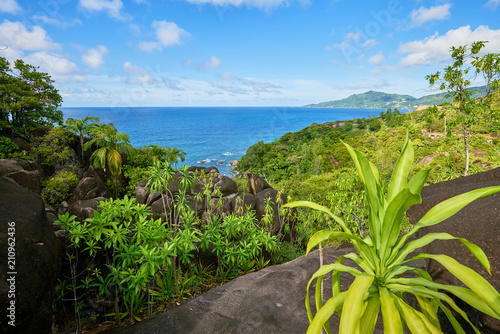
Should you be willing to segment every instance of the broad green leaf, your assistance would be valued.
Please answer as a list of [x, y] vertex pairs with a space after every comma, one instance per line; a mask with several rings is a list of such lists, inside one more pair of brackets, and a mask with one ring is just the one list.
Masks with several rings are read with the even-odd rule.
[[438, 204], [429, 210], [415, 225], [412, 230], [400, 238], [395, 248], [400, 249], [412, 235], [418, 232], [421, 228], [434, 225], [439, 223], [452, 216], [464, 207], [474, 201], [494, 194], [500, 192], [500, 186], [489, 187], [475, 190], [455, 196]]
[[390, 254], [390, 249], [396, 242], [401, 229], [401, 223], [406, 210], [413, 205], [421, 202], [421, 198], [419, 194], [412, 194], [408, 188], [404, 188], [399, 192], [389, 204], [386, 210], [382, 227], [380, 250], [381, 252], [381, 258], [384, 264], [386, 260], [386, 254]]
[[500, 192], [500, 186], [489, 187], [475, 190], [462, 194], [453, 197], [438, 204], [429, 210], [419, 221], [415, 226], [416, 230], [420, 228], [435, 225], [450, 217], [470, 203], [481, 198]]
[[422, 311], [422, 312], [425, 316], [432, 324], [432, 325], [438, 329], [442, 329], [441, 328], [437, 314], [437, 305], [435, 301], [419, 295], [415, 295]]
[[[340, 259], [336, 263], [328, 265], [324, 265], [317, 270], [310, 279], [307, 286], [306, 297], [305, 303], [309, 319], [313, 318], [312, 317], [312, 313], [310, 305], [309, 306], [310, 287], [314, 279], [319, 277], [323, 277], [331, 271], [338, 272], [347, 272], [355, 276], [362, 274], [363, 273], [354, 268], [347, 266], [341, 264], [342, 259]], [[337, 276], [333, 275], [340, 280], [340, 275]]]
[[436, 240], [457, 240], [464, 244], [467, 248], [478, 260], [488, 272], [491, 276], [490, 268], [490, 264], [487, 257], [479, 246], [476, 245], [463, 238], [455, 237], [447, 233], [429, 233], [418, 239], [412, 241], [407, 244], [402, 250], [398, 256], [394, 261], [394, 265], [398, 265], [403, 262], [406, 257], [413, 251], [422, 247]]
[[345, 334], [355, 334], [359, 328], [361, 316], [363, 315], [365, 300], [365, 296], [374, 279], [374, 276], [364, 273], [357, 276], [351, 285], [347, 292], [342, 311], [343, 314], [340, 321], [339, 332]]
[[[492, 317], [500, 318], [500, 294], [480, 275], [471, 269], [459, 263], [454, 259], [445, 255], [420, 254], [413, 259], [425, 259], [430, 258], [440, 263], [452, 274], [469, 288], [478, 297], [467, 300], [462, 297], [459, 297], [482, 312], [494, 316]], [[479, 301], [483, 301], [491, 310], [488, 310], [481, 306]], [[445, 288], [442, 288], [455, 294], [449, 287]]]
[[[420, 296], [432, 299], [439, 303], [439, 300], [445, 301], [449, 305], [471, 325], [474, 329], [475, 327], [468, 318], [466, 313], [461, 309], [457, 306], [453, 299], [448, 296], [447, 294], [436, 291], [437, 290], [430, 289], [424, 286], [418, 286], [410, 284], [394, 284], [392, 283], [387, 285], [388, 289], [401, 292], [410, 293], [416, 296]], [[401, 279], [401, 283], [405, 281], [405, 279]], [[413, 280], [412, 278], [408, 280]]]
[[366, 266], [362, 266], [361, 262], [357, 263], [366, 271], [371, 271], [375, 270], [377, 264], [376, 261], [376, 254], [373, 253], [372, 247], [368, 246], [362, 239], [355, 235], [349, 234], [342, 232], [337, 232], [329, 230], [323, 230], [315, 233], [310, 239], [308, 243], [306, 251], [306, 255], [315, 247], [326, 240], [330, 239], [341, 238], [345, 238], [351, 240], [351, 241], [360, 255], [363, 260], [368, 261]]
[[408, 183], [407, 187], [409, 188], [412, 193], [416, 194], [420, 194], [424, 186], [428, 176], [430, 169], [426, 169], [428, 170], [422, 170], [415, 174], [412, 178]]
[[402, 189], [406, 187], [407, 183], [408, 176], [414, 157], [414, 153], [413, 146], [410, 140], [407, 131], [405, 140], [401, 154], [396, 164], [391, 177], [388, 190], [387, 200], [389, 203], [399, 194]]
[[425, 334], [427, 333], [432, 334], [442, 334], [440, 330], [435, 327], [422, 313], [409, 306], [400, 298], [395, 298], [396, 304], [406, 323], [406, 324], [412, 333]]
[[[325, 276], [319, 276], [316, 281], [315, 298], [316, 308], [317, 312], [323, 307], [323, 303], [322, 284], [324, 277]], [[330, 333], [331, 331], [329, 323], [327, 320], [324, 324], [325, 332]], [[310, 322], [313, 318], [309, 316], [309, 317]]]
[[377, 321], [381, 303], [380, 301], [379, 294], [375, 293], [367, 300], [367, 304], [361, 319], [360, 320], [359, 333], [373, 333]]
[[346, 296], [348, 292], [345, 291], [333, 298], [330, 298], [324, 305], [316, 314], [308, 327], [307, 334], [319, 334], [324, 325], [329, 319], [332, 315], [336, 308], [337, 308], [343, 304]]
[[320, 211], [326, 213], [336, 221], [341, 226], [345, 233], [347, 233], [352, 234], [352, 233], [346, 225], [344, 221], [337, 216], [335, 215], [329, 210], [325, 207], [310, 201], [293, 201], [295, 202], [290, 202], [283, 205], [284, 208], [289, 207], [289, 208], [302, 207], [306, 207]]
[[403, 333], [403, 325], [401, 321], [401, 317], [399, 312], [395, 305], [395, 301], [396, 297], [389, 292], [386, 287], [380, 287], [379, 289], [381, 305], [382, 317], [383, 317], [384, 331], [385, 334], [399, 334]]
[[[461, 326], [454, 316], [452, 312], [443, 304], [440, 302], [438, 302], [438, 304], [440, 308], [445, 314], [452, 325], [454, 329], [457, 334], [466, 334], [466, 333]], [[476, 333], [478, 333], [477, 330], [476, 328]]]

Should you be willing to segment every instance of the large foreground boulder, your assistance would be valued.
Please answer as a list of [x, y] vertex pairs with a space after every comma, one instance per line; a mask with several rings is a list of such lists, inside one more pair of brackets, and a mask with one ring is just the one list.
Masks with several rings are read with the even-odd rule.
[[[455, 240], [441, 241], [436, 241], [422, 248], [425, 253], [442, 254], [450, 256], [479, 273], [500, 292], [500, 193], [476, 201], [470, 204], [453, 216], [441, 223], [421, 230], [419, 236], [429, 233], [445, 232], [457, 237], [465, 238], [482, 248], [491, 263], [491, 277], [480, 264], [461, 243]], [[424, 188], [422, 192], [422, 204], [412, 207], [407, 213], [410, 218], [410, 223], [415, 224], [430, 209], [437, 204], [451, 197], [473, 190], [486, 187], [500, 185], [500, 167], [490, 171], [435, 184]], [[427, 268], [434, 281], [446, 284], [461, 285], [461, 282], [437, 262], [430, 260], [427, 264]], [[483, 320], [484, 326], [484, 333], [500, 333], [500, 321], [485, 316]], [[475, 313], [473, 309], [468, 312]], [[482, 314], [476, 314], [480, 318]]]
[[[118, 328], [104, 333], [110, 334], [160, 333], [179, 334], [183, 333], [210, 334], [249, 334], [306, 333], [309, 323], [305, 307], [306, 289], [308, 280], [319, 267], [319, 254], [317, 250], [306, 257], [301, 257], [285, 264], [269, 267], [256, 272], [237, 278], [226, 284], [213, 289], [194, 299], [151, 319], [146, 320], [126, 328]], [[329, 248], [324, 250], [325, 263], [332, 263], [340, 256], [353, 251], [352, 246], [346, 246], [339, 248]], [[345, 291], [352, 282], [352, 276], [344, 273], [341, 277], [341, 289]], [[331, 280], [325, 280], [325, 296], [331, 295]], [[331, 324], [333, 328], [338, 328], [338, 318], [331, 318]], [[383, 327], [379, 321], [375, 333], [383, 333]], [[351, 261], [347, 260], [343, 264], [354, 265]], [[314, 295], [310, 299], [314, 303]]]
[[[50, 333], [52, 323], [52, 306], [57, 276], [60, 268], [60, 246], [55, 236], [51, 225], [47, 220], [44, 204], [40, 196], [13, 183], [4, 178], [0, 177], [0, 249], [3, 259], [0, 263], [0, 326], [2, 332], [15, 333]], [[14, 262], [7, 262], [11, 251]], [[8, 324], [12, 319], [15, 323], [15, 327]]]

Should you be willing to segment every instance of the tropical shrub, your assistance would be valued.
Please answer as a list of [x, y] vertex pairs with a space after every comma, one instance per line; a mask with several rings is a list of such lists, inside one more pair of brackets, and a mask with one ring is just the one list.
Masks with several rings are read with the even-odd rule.
[[[429, 210], [409, 232], [400, 236], [404, 213], [411, 206], [421, 202], [420, 194], [428, 174], [428, 170], [419, 171], [408, 183], [407, 179], [414, 156], [413, 145], [407, 136], [401, 155], [393, 171], [386, 195], [380, 184], [378, 170], [363, 154], [346, 144], [366, 191], [369, 213], [368, 225], [370, 234], [363, 239], [353, 233], [344, 221], [324, 207], [311, 202], [291, 202], [286, 207], [306, 206], [326, 213], [340, 225], [342, 231], [325, 230], [318, 232], [308, 241], [307, 253], [327, 239], [344, 238], [350, 240], [357, 252], [339, 257], [335, 263], [323, 265], [310, 279], [307, 289], [306, 306], [310, 324], [308, 333], [320, 333], [323, 327], [327, 333], [331, 333], [329, 319], [336, 311], [340, 318], [339, 333], [373, 333], [378, 316], [381, 312], [385, 333], [404, 333], [405, 324], [412, 333], [439, 333], [441, 329], [437, 314], [439, 310], [443, 311], [457, 333], [464, 333], [452, 310], [459, 314], [478, 333], [477, 329], [463, 311], [447, 293], [451, 294], [486, 314], [500, 319], [500, 294], [482, 276], [448, 256], [422, 253], [409, 259], [409, 254], [435, 240], [459, 240], [490, 273], [489, 262], [483, 251], [477, 246], [462, 238], [457, 238], [447, 233], [434, 233], [409, 241], [421, 228], [437, 224], [448, 218], [473, 201], [500, 191], [500, 186], [479, 189], [450, 198]], [[427, 272], [411, 266], [411, 262], [418, 259], [433, 259], [441, 264], [467, 287], [461, 287], [434, 283]], [[333, 296], [324, 303], [319, 282], [331, 271]], [[347, 291], [340, 291], [340, 273], [348, 273], [356, 277]], [[309, 299], [311, 285], [316, 278], [315, 298], [317, 312], [313, 315]], [[421, 310], [413, 308], [404, 301], [403, 294], [415, 295]], [[342, 264], [345, 259], [352, 259], [362, 270]], [[410, 271], [416, 274], [417, 278], [403, 278], [403, 274]]]
[[54, 166], [56, 170], [60, 169], [65, 165], [71, 162], [71, 159], [75, 153], [69, 145], [71, 140], [69, 132], [62, 127], [56, 127], [48, 132], [46, 135], [40, 138], [36, 138], [32, 146], [31, 153], [36, 161], [46, 166]]
[[14, 144], [10, 138], [6, 137], [0, 137], [0, 159], [4, 159], [8, 158], [14, 153], [20, 150], [19, 149], [16, 144]]
[[47, 205], [52, 206], [58, 205], [69, 198], [71, 194], [71, 190], [78, 185], [79, 180], [76, 174], [70, 171], [63, 170], [58, 172], [48, 179], [43, 183], [44, 188], [42, 191], [41, 195]]

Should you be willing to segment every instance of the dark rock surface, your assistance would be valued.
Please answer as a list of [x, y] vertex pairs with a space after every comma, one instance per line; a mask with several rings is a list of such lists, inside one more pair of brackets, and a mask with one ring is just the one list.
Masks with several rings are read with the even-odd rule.
[[97, 208], [100, 201], [105, 201], [108, 199], [103, 197], [98, 197], [86, 200], [79, 200], [74, 203], [70, 205], [68, 210], [70, 215], [74, 215], [77, 216], [76, 220], [82, 222], [87, 218], [93, 218], [93, 213]]
[[234, 200], [231, 203], [231, 208], [233, 212], [238, 212], [238, 211], [241, 206], [244, 210], [245, 213], [248, 205], [249, 206], [251, 210], [255, 210], [256, 200], [255, 201], [255, 196], [252, 194], [243, 194], [245, 195], [240, 195], [236, 196]]
[[[438, 232], [446, 232], [456, 237], [465, 238], [482, 248], [490, 261], [492, 277], [480, 264], [461, 243], [455, 240], [443, 241], [436, 241], [423, 248], [423, 252], [437, 254], [444, 254], [450, 256], [479, 273], [500, 292], [500, 194], [497, 194], [478, 200], [470, 204], [453, 216], [441, 223], [421, 230], [419, 236], [429, 233]], [[476, 189], [500, 185], [500, 167], [490, 171], [435, 184], [424, 188], [422, 192], [422, 204], [412, 207], [407, 213], [410, 218], [410, 222], [414, 224], [430, 209], [437, 204], [451, 197]], [[435, 281], [446, 284], [461, 285], [459, 280], [453, 276], [438, 263], [432, 260], [427, 262], [427, 269]], [[500, 321], [484, 316], [485, 327], [496, 332], [500, 332]]]
[[249, 193], [256, 195], [266, 189], [271, 188], [271, 186], [262, 178], [253, 173], [249, 172], [244, 172], [244, 177], [248, 178], [248, 185]]
[[[215, 189], [219, 188], [219, 189], [222, 194], [222, 196], [227, 196], [235, 193], [238, 191], [238, 187], [235, 181], [228, 177], [223, 175], [219, 175], [217, 178], [217, 182], [214, 185], [214, 189]], [[217, 192], [214, 190], [213, 194], [212, 192], [212, 197], [217, 197]]]
[[[226, 284], [215, 288], [200, 296], [162, 314], [129, 327], [110, 330], [104, 333], [109, 334], [158, 333], [181, 334], [185, 333], [210, 334], [226, 334], [233, 333], [237, 334], [252, 333], [274, 334], [281, 333], [306, 333], [309, 323], [305, 306], [306, 290], [308, 281], [312, 275], [319, 267], [319, 254], [317, 250], [306, 257], [301, 257], [285, 264], [270, 267], [237, 278]], [[325, 263], [333, 263], [339, 256], [354, 251], [350, 245], [339, 248], [328, 248], [324, 250]], [[352, 282], [352, 276], [344, 273], [341, 277], [341, 290], [345, 290]], [[325, 280], [325, 296], [331, 295], [331, 281]], [[332, 328], [338, 328], [338, 320], [335, 316], [331, 321]], [[383, 333], [383, 327], [379, 321], [375, 333]], [[344, 264], [353, 265], [348, 259]], [[310, 296], [313, 304], [315, 296]]]
[[[57, 276], [60, 268], [61, 249], [60, 244], [55, 237], [52, 226], [47, 220], [44, 204], [40, 196], [0, 177], [0, 224], [1, 228], [0, 239], [0, 249], [3, 255], [0, 264], [0, 326], [2, 332], [15, 333], [50, 333], [52, 324], [52, 305]], [[14, 271], [7, 267], [8, 241], [8, 222], [15, 222], [15, 266]], [[15, 328], [6, 324], [9, 320], [7, 310], [11, 300], [15, 300]], [[7, 279], [13, 276], [7, 273], [15, 271], [15, 299], [8, 298], [8, 292], [10, 288]]]
[[147, 199], [149, 195], [149, 192], [147, 186], [146, 188], [147, 182], [147, 180], [146, 179], [142, 179], [138, 184], [135, 189], [135, 193], [136, 201], [138, 204], [146, 204]]
[[41, 193], [41, 180], [43, 176], [43, 170], [41, 166], [37, 163], [20, 159], [0, 159], [0, 176], [6, 177], [14, 181], [19, 185], [36, 193], [39, 194]]
[[93, 176], [88, 176], [81, 179], [73, 192], [72, 197], [67, 201], [70, 205], [78, 201], [83, 200], [89, 200], [98, 197], [103, 197], [108, 198], [112, 196], [108, 188], [97, 174]]

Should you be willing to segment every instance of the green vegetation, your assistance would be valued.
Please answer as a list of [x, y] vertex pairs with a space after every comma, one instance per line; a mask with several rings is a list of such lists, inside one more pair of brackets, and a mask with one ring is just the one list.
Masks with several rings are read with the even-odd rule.
[[32, 146], [31, 152], [35, 160], [41, 164], [48, 167], [54, 167], [55, 170], [61, 170], [66, 165], [70, 163], [74, 155], [74, 152], [69, 145], [71, 139], [68, 131], [61, 127], [57, 127], [50, 130], [47, 134], [42, 137], [34, 138]]
[[133, 156], [135, 153], [135, 149], [129, 144], [130, 138], [126, 133], [118, 133], [113, 124], [109, 123], [110, 124], [96, 124], [92, 129], [92, 134], [93, 138], [83, 146], [84, 150], [91, 148], [94, 143], [98, 147], [92, 154], [90, 158], [90, 164], [95, 168], [107, 169], [114, 178], [116, 197], [118, 192], [118, 182], [117, 177], [121, 174], [122, 164], [122, 154], [129, 156]]
[[21, 60], [16, 60], [12, 68], [10, 64], [4, 57], [0, 57], [0, 134], [9, 136], [15, 135], [28, 138], [32, 132], [41, 126], [52, 126], [56, 123], [62, 125], [63, 117], [62, 111], [57, 109], [63, 100], [53, 85], [53, 81], [47, 73], [38, 72], [38, 68], [25, 63]]
[[52, 176], [42, 183], [44, 188], [41, 195], [47, 205], [56, 207], [58, 205], [69, 198], [71, 196], [71, 192], [78, 184], [79, 180], [76, 174], [70, 171], [62, 170], [57, 172]]
[[[448, 256], [422, 253], [414, 257], [408, 258], [412, 252], [436, 240], [457, 240], [464, 244], [467, 248], [490, 273], [490, 267], [487, 257], [479, 247], [462, 238], [457, 238], [445, 233], [433, 233], [410, 241], [410, 237], [414, 235], [422, 228], [440, 223], [473, 201], [500, 192], [500, 186], [479, 189], [453, 197], [435, 206], [407, 233], [401, 236], [405, 211], [410, 207], [421, 202], [420, 194], [430, 170], [422, 170], [407, 181], [414, 155], [413, 145], [407, 137], [386, 191], [381, 187], [378, 169], [360, 152], [345, 144], [353, 160], [360, 178], [366, 190], [369, 215], [368, 223], [369, 233], [363, 240], [357, 231], [350, 229], [344, 221], [324, 207], [308, 201], [287, 203], [285, 207], [305, 206], [328, 214], [343, 230], [339, 232], [330, 230], [319, 231], [308, 241], [307, 252], [329, 239], [343, 238], [352, 243], [357, 252], [341, 256], [335, 263], [323, 265], [310, 279], [307, 290], [306, 306], [311, 323], [307, 333], [320, 333], [323, 327], [327, 333], [332, 333], [328, 319], [337, 311], [340, 318], [339, 333], [373, 333], [378, 316], [381, 311], [385, 333], [404, 333], [405, 325], [414, 333], [438, 333], [441, 329], [437, 314], [439, 310], [443, 311], [458, 334], [464, 331], [450, 309], [459, 314], [478, 332], [463, 310], [442, 290], [454, 295], [488, 315], [500, 319], [500, 294], [482, 276]], [[411, 260], [432, 259], [440, 263], [468, 288], [434, 283], [426, 271], [411, 266]], [[324, 303], [322, 293], [323, 278], [331, 271], [333, 296]], [[340, 291], [340, 273], [348, 273], [356, 277], [347, 291]], [[412, 294], [418, 299], [421, 310], [414, 309], [404, 301], [403, 294]], [[317, 312], [313, 315], [309, 301], [310, 287], [316, 278], [315, 300]], [[345, 259], [352, 259], [362, 270], [342, 264]], [[403, 274], [410, 271], [416, 274], [418, 278], [403, 278]]]
[[[76, 216], [59, 215], [59, 224], [69, 232], [66, 254], [70, 267], [70, 277], [60, 284], [59, 302], [69, 301], [73, 308], [76, 322], [80, 325], [80, 310], [89, 296], [96, 292], [105, 299], [114, 296], [114, 300], [100, 317], [114, 317], [117, 321], [127, 316], [140, 321], [138, 314], [144, 312], [151, 315], [153, 310], [172, 299], [179, 300], [188, 298], [202, 290], [204, 286], [231, 279], [239, 275], [265, 267], [269, 261], [264, 258], [265, 252], [272, 253], [276, 250], [276, 237], [271, 237], [264, 227], [259, 226], [252, 211], [239, 215], [232, 214], [224, 218], [217, 214], [212, 215], [207, 224], [202, 224], [186, 203], [186, 191], [192, 188], [194, 179], [192, 173], [185, 170], [179, 182], [179, 194], [175, 204], [159, 218], [152, 217], [150, 208], [143, 204], [137, 204], [134, 197], [101, 202], [93, 217], [81, 222], [75, 220]], [[197, 249], [216, 256], [217, 267], [205, 266], [199, 259], [196, 253]], [[152, 180], [165, 179], [161, 174], [158, 178], [153, 172]], [[85, 266], [82, 271], [79, 259], [91, 259], [83, 261]], [[98, 262], [105, 258], [104, 265]], [[168, 184], [161, 183], [159, 189]]]
[[[451, 102], [451, 98], [447, 97], [445, 93], [430, 94], [419, 98], [407, 95], [393, 94], [384, 93], [384, 92], [369, 91], [361, 94], [354, 94], [346, 98], [338, 100], [323, 102], [316, 104], [310, 104], [303, 107], [326, 108], [394, 108], [409, 109], [420, 106], [439, 104], [446, 102]], [[475, 92], [471, 94], [473, 98], [483, 97], [486, 93], [486, 86], [483, 86], [474, 88]]]
[[14, 144], [10, 138], [6, 137], [0, 137], [0, 159], [4, 159], [9, 157], [13, 155], [14, 153], [19, 151], [18, 147]]
[[82, 119], [78, 119], [68, 118], [65, 123], [65, 128], [72, 133], [78, 136], [80, 141], [82, 163], [84, 160], [84, 136], [89, 136], [92, 132], [93, 126], [99, 121], [98, 117], [87, 116]]

